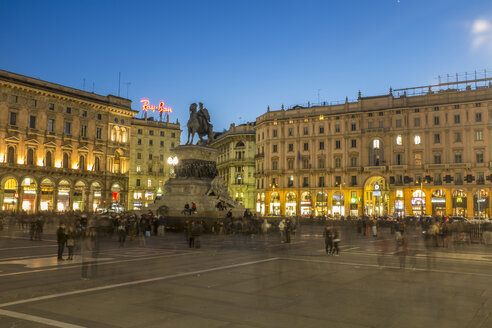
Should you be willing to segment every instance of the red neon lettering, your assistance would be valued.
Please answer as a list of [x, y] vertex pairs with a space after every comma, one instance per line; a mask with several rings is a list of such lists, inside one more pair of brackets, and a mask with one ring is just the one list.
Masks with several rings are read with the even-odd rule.
[[158, 109], [159, 113], [165, 112], [172, 113], [172, 109], [170, 107], [166, 107], [164, 104], [164, 100], [159, 103], [159, 106], [156, 106], [150, 105], [150, 101], [147, 99], [141, 99], [140, 102], [142, 102], [142, 110], [146, 111], [151, 110], [154, 112]]

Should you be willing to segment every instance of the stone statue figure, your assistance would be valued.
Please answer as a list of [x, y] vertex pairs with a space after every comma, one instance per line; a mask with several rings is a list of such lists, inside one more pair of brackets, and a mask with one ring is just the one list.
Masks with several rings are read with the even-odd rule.
[[218, 200], [222, 201], [228, 206], [232, 208], [236, 207], [236, 205], [234, 201], [230, 195], [228, 194], [227, 189], [225, 182], [223, 178], [217, 175], [211, 182], [211, 185], [209, 189], [206, 194], [208, 196], [216, 196]]
[[[208, 136], [208, 143], [213, 142], [213, 126], [210, 122], [210, 116], [207, 109], [203, 107], [203, 103], [199, 103], [199, 109], [197, 112], [197, 103], [190, 104], [190, 117], [187, 123], [188, 133], [188, 139], [186, 144], [193, 144], [194, 133], [197, 133], [200, 139], [199, 143], [202, 144], [206, 142], [201, 138], [204, 136]], [[191, 140], [189, 139], [191, 135]]]

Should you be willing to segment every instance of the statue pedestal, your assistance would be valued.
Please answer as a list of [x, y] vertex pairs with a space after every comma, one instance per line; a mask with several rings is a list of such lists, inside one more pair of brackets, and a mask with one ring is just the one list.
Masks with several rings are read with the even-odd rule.
[[[222, 178], [218, 177], [216, 166], [216, 162], [219, 151], [211, 147], [194, 145], [185, 145], [176, 147], [172, 151], [178, 159], [178, 164], [175, 168], [176, 177], [167, 180], [164, 186], [164, 192], [161, 200], [157, 201], [154, 205], [148, 207], [155, 213], [166, 213], [167, 216], [174, 217], [182, 217], [188, 219], [190, 216], [183, 213], [185, 204], [189, 204], [190, 209], [193, 201], [197, 207], [197, 211], [191, 215], [192, 218], [225, 218], [227, 211], [231, 209], [234, 217], [241, 217], [245, 211], [245, 207], [236, 202], [228, 195]], [[221, 201], [227, 205], [227, 210], [223, 211], [219, 211], [216, 206]]]

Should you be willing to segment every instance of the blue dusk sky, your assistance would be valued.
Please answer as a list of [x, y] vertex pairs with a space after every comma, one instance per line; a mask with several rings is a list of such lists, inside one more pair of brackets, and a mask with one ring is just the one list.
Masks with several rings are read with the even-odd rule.
[[48, 1], [0, 0], [0, 68], [9, 71], [81, 89], [92, 91], [105, 95], [118, 93], [118, 75], [121, 71], [121, 96], [131, 98], [134, 109], [140, 110], [140, 99], [147, 96], [154, 105], [161, 100], [174, 109], [170, 120], [179, 119], [184, 131], [190, 102], [203, 102], [210, 111], [215, 130], [221, 131], [232, 123], [238, 124], [251, 121], [266, 111], [268, 104], [272, 109], [322, 101], [330, 102], [356, 98], [359, 89], [364, 97], [388, 93], [389, 87], [400, 88], [437, 83], [439, 76], [477, 70], [492, 69], [492, 1], [452, 0], [268, 1], [237, 0], [223, 1]]

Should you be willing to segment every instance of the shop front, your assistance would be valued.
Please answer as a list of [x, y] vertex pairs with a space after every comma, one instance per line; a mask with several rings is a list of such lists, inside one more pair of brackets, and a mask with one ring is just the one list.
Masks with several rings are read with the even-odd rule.
[[452, 215], [455, 216], [459, 216], [466, 217], [467, 215], [467, 195], [465, 191], [460, 189], [458, 190], [453, 191], [452, 196]]
[[425, 197], [426, 197], [425, 193], [420, 189], [416, 190], [412, 193], [411, 205], [412, 207], [412, 215], [416, 216], [420, 216], [425, 215], [425, 211], [426, 201]]
[[86, 187], [85, 183], [81, 181], [77, 181], [74, 188], [73, 201], [73, 210], [78, 211], [83, 211], [85, 210], [84, 206], [86, 197], [85, 194]]
[[58, 187], [58, 191], [57, 196], [58, 194], [57, 209], [58, 211], [62, 212], [70, 210], [70, 194], [71, 184], [67, 180], [63, 180], [59, 182]]
[[55, 188], [55, 184], [51, 179], [47, 179], [47, 178], [42, 180], [40, 186], [41, 186], [40, 205], [40, 210], [43, 211], [53, 211], [54, 209]]
[[34, 179], [27, 177], [21, 183], [22, 192], [21, 209], [29, 213], [34, 213], [36, 210], [35, 203], [36, 205], [37, 191], [37, 185]]
[[18, 191], [18, 185], [17, 181], [13, 178], [8, 178], [3, 184], [3, 197], [2, 210], [5, 211], [16, 211], [17, 209], [17, 204], [19, 196]]
[[332, 215], [336, 217], [345, 215], [344, 196], [342, 192], [338, 191], [334, 192], [334, 193], [332, 197]]
[[474, 195], [474, 216], [479, 216], [488, 218], [489, 216], [489, 194], [486, 190], [482, 189], [479, 189]]
[[94, 212], [103, 207], [102, 200], [102, 188], [100, 183], [98, 182], [92, 182], [90, 196], [92, 198], [91, 202], [92, 206], [91, 204], [92, 209]]
[[432, 211], [432, 215], [435, 216], [445, 216], [446, 214], [446, 203], [445, 194], [443, 190], [442, 189], [438, 189], [433, 191], [431, 195]]
[[320, 216], [327, 215], [328, 213], [328, 194], [323, 192], [318, 192], [316, 198], [316, 209], [315, 214], [316, 216]]
[[265, 216], [265, 193], [258, 193], [257, 195], [256, 210], [258, 214], [259, 212], [261, 216]]
[[293, 192], [289, 192], [286, 194], [285, 211], [285, 215], [288, 216], [295, 216], [296, 214], [297, 201], [296, 194]]
[[278, 192], [272, 192], [270, 196], [270, 214], [275, 215], [280, 215], [280, 197]]
[[394, 212], [396, 217], [399, 218], [403, 218], [404, 216], [404, 203], [403, 190], [399, 189], [397, 189], [395, 193], [395, 197]]
[[301, 216], [303, 216], [307, 217], [312, 215], [312, 197], [310, 192], [305, 192], [301, 194], [300, 209]]
[[359, 214], [358, 205], [359, 201], [357, 197], [357, 193], [356, 191], [352, 191], [351, 193], [350, 204], [350, 216], [358, 216]]

